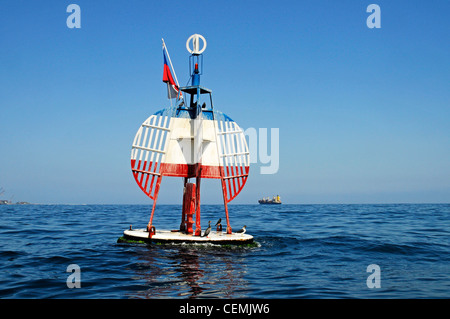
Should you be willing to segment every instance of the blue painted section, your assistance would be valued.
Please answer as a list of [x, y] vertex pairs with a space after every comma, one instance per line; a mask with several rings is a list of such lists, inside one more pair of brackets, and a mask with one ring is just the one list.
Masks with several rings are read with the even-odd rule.
[[198, 69], [196, 69], [192, 75], [192, 86], [199, 86], [200, 84], [200, 75], [198, 71]]
[[[179, 118], [193, 118], [191, 115], [190, 111], [187, 109], [180, 109], [178, 110], [175, 108], [168, 107], [158, 111], [153, 115], [167, 116]], [[231, 122], [235, 122], [229, 116], [224, 113], [220, 111], [214, 110], [215, 111], [210, 110], [208, 111], [203, 111], [202, 113], [203, 119], [212, 120]]]

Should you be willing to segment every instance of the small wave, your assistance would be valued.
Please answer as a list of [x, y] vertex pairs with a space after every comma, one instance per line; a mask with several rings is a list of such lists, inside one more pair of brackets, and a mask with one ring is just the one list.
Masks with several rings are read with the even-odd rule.
[[416, 252], [416, 248], [406, 245], [387, 243], [384, 243], [380, 244], [371, 244], [365, 249], [366, 251], [377, 252], [395, 254], [407, 254], [411, 253]]
[[21, 256], [27, 255], [25, 254], [27, 253], [20, 251], [15, 251], [10, 250], [6, 251], [0, 251], [0, 257], [2, 258], [6, 258], [11, 261]]
[[54, 263], [65, 264], [69, 265], [72, 260], [73, 259], [66, 257], [57, 255], [55, 256], [45, 257], [41, 258], [41, 260], [49, 263]]
[[395, 254], [413, 256], [419, 256], [419, 255], [423, 257], [441, 259], [446, 252], [446, 251], [438, 247], [424, 243], [403, 244], [387, 243], [374, 243], [365, 248], [364, 250], [372, 252], [376, 252], [388, 254]]

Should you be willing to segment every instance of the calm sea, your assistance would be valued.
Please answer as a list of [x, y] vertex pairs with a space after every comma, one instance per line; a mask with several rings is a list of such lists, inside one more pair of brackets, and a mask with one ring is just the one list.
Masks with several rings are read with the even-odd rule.
[[[148, 221], [150, 206], [134, 205], [0, 205], [0, 298], [265, 298], [450, 298], [450, 204], [334, 205], [283, 205], [278, 206], [248, 205], [230, 205], [230, 220], [234, 231], [247, 224], [247, 232], [255, 237], [257, 247], [225, 247], [209, 245], [164, 245], [118, 244], [117, 240], [131, 223], [134, 228], [144, 228]], [[154, 223], [157, 229], [176, 229], [179, 225], [181, 206], [157, 206]], [[223, 207], [219, 205], [204, 205], [202, 209], [202, 225], [205, 230], [208, 219], [215, 223], [218, 218], [224, 219]], [[79, 266], [80, 288], [68, 288], [66, 279], [73, 274], [66, 269], [71, 263]], [[371, 268], [367, 272], [368, 265], [376, 265], [377, 269]], [[380, 287], [368, 288], [376, 284]]]

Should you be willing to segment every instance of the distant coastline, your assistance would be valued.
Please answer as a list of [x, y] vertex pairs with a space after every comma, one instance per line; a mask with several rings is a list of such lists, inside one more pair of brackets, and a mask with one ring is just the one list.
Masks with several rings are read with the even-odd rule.
[[0, 205], [27, 205], [31, 203], [23, 201], [14, 203], [10, 201], [6, 200], [0, 200]]

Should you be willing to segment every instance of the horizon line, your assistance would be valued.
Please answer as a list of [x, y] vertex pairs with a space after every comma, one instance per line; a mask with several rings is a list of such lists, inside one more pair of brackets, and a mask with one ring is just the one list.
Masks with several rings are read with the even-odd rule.
[[[450, 202], [393, 202], [377, 203], [364, 202], [360, 203], [284, 203], [274, 206], [279, 207], [281, 205], [435, 205], [450, 204]], [[1, 204], [0, 206], [17, 206], [40, 205], [64, 205], [73, 206], [80, 205], [78, 206], [99, 205], [125, 205], [148, 206], [152, 206], [152, 203], [145, 204], [143, 203], [29, 203], [23, 204], [17, 203]], [[227, 206], [258, 205], [262, 204], [245, 203], [241, 204], [230, 204]], [[182, 203], [176, 204], [172, 204], [162, 203], [156, 205], [165, 206], [182, 206]], [[218, 203], [216, 204], [203, 204], [200, 206], [223, 206], [223, 203]], [[273, 205], [268, 205], [271, 207]]]

